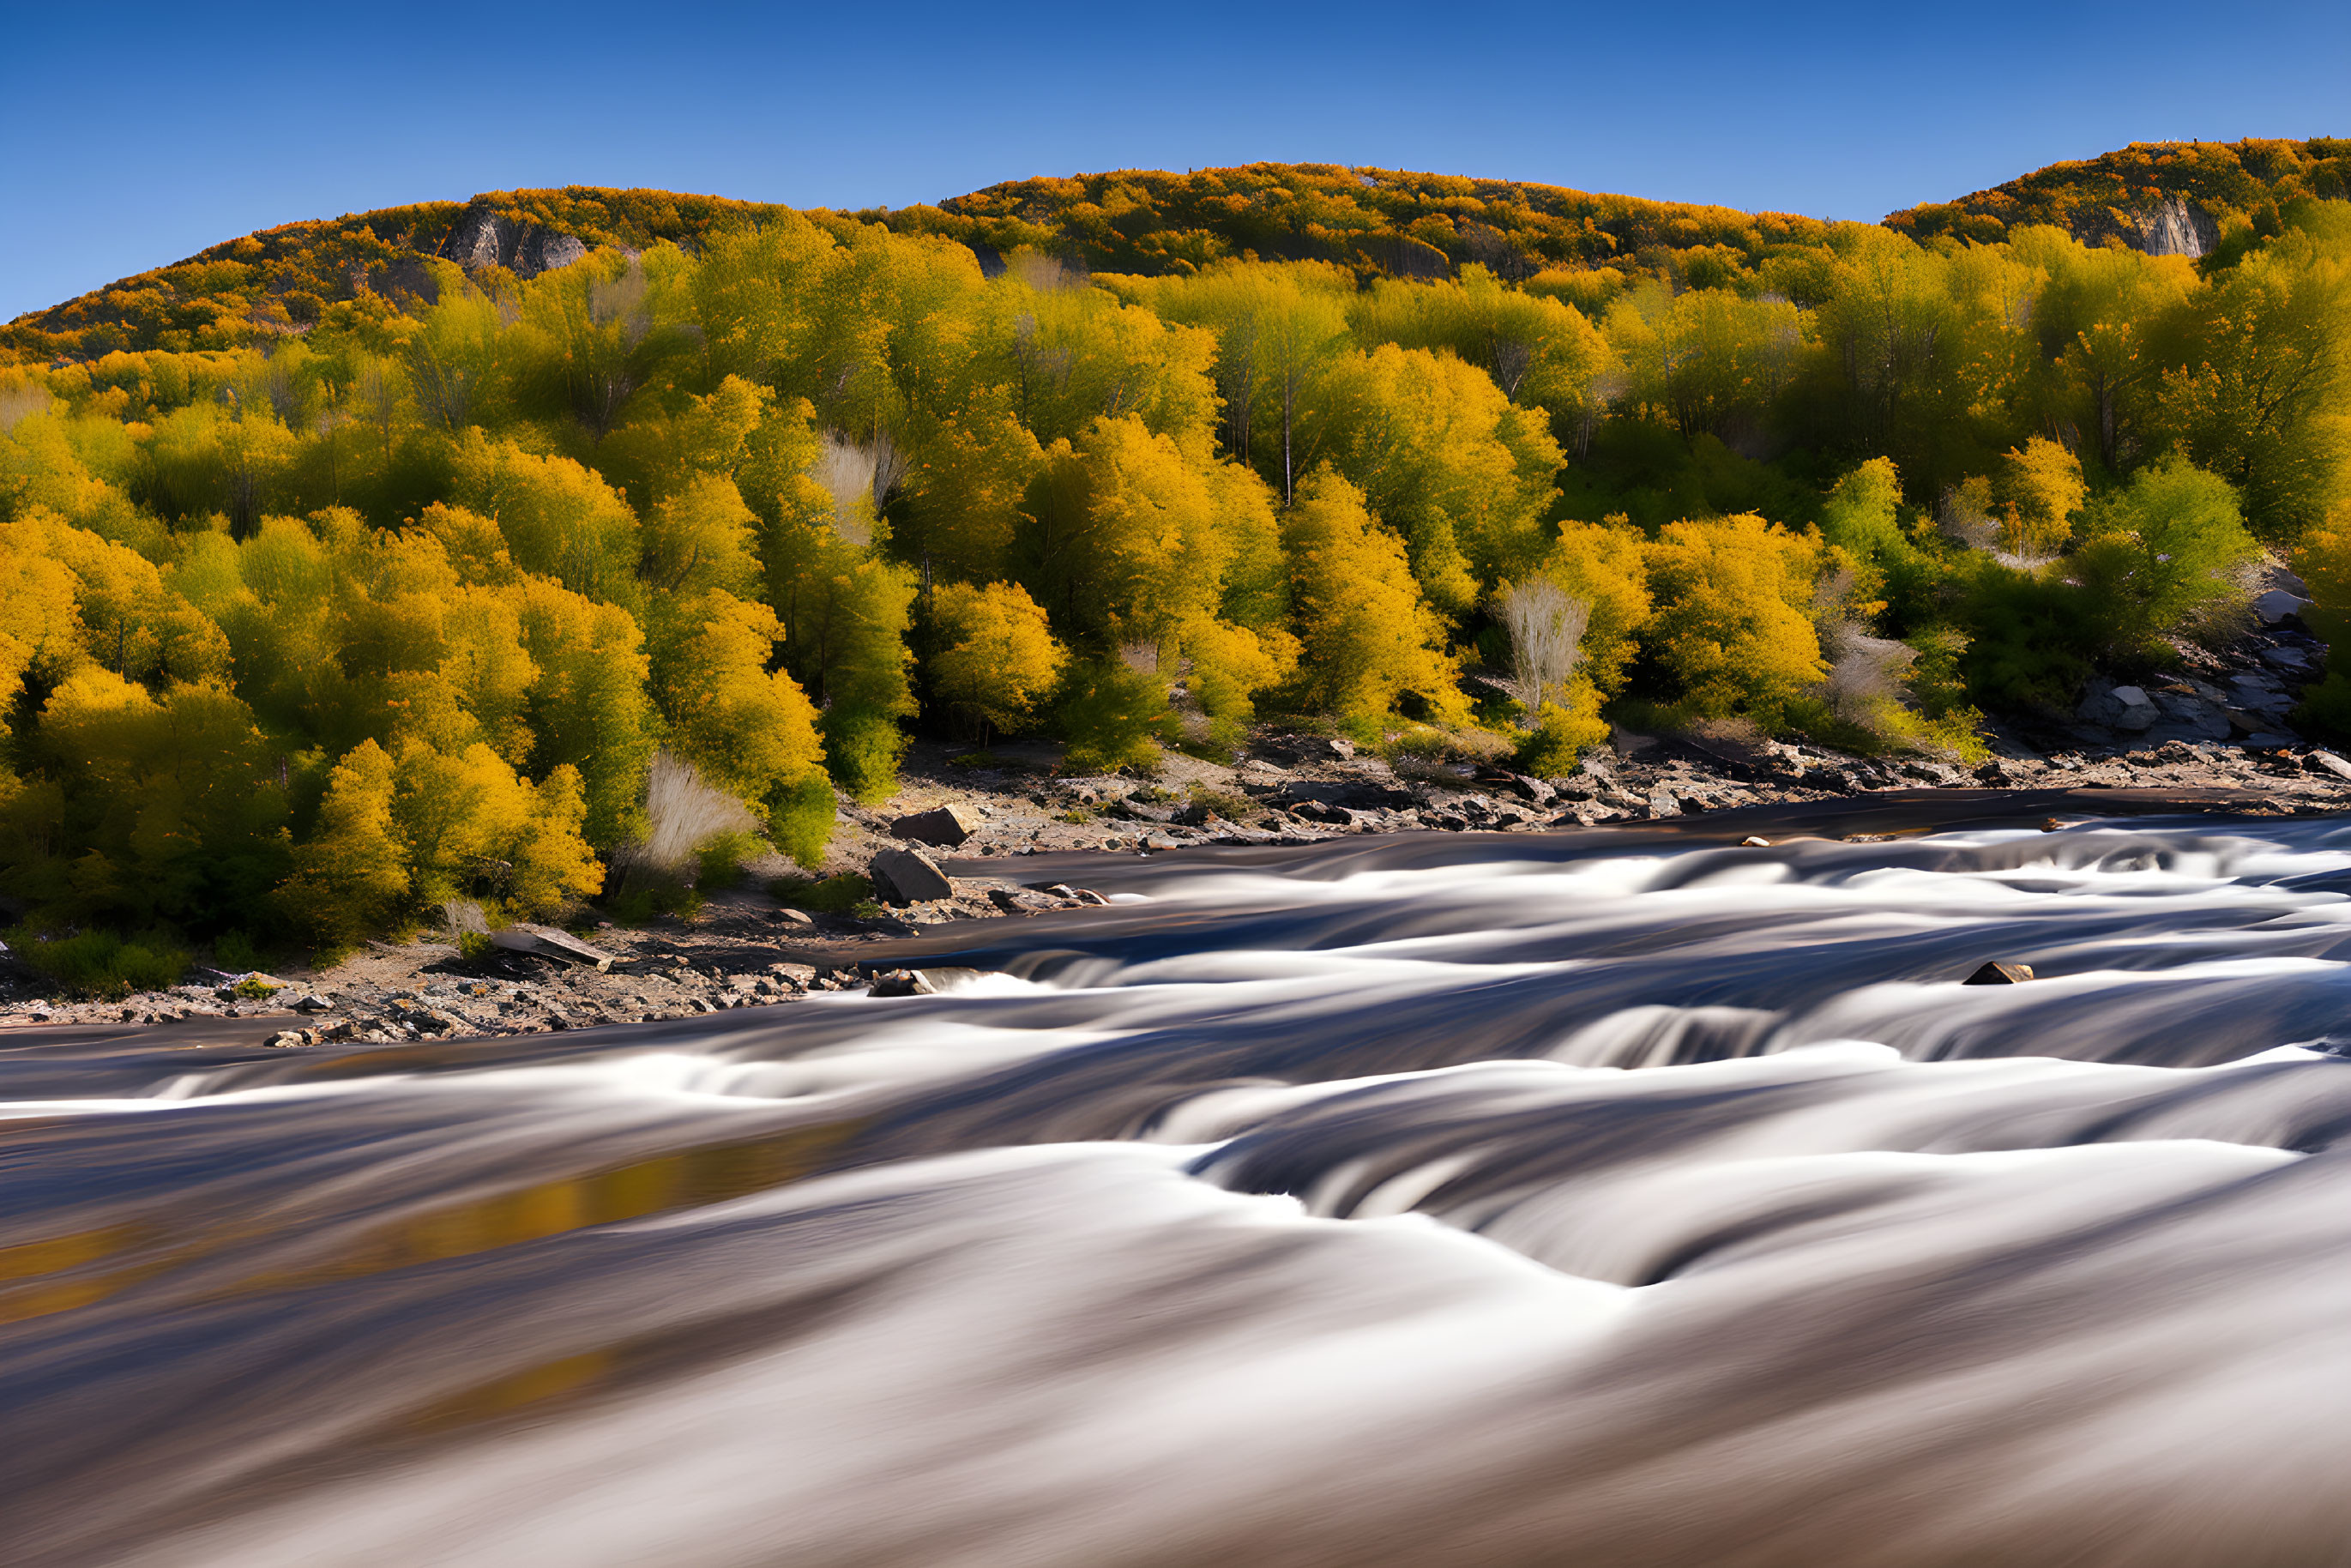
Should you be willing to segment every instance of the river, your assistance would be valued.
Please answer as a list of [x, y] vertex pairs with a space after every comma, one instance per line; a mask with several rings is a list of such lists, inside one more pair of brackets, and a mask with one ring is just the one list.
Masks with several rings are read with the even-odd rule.
[[[1657, 835], [1441, 836], [1122, 862], [1111, 909], [950, 929], [907, 951], [991, 972], [937, 997], [833, 996], [668, 1023], [458, 1044], [271, 1051], [195, 1030], [16, 1031], [0, 1048], [0, 1557], [16, 1568], [518, 1568], [1480, 1565], [2294, 1565], [2351, 1563], [2351, 828], [2337, 821], [2174, 818], [1747, 846]], [[2026, 984], [1961, 985], [1987, 959], [2033, 965]]]

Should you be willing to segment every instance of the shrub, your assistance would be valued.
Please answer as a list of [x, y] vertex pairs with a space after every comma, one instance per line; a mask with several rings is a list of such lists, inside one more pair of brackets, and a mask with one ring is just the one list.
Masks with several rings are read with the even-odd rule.
[[895, 791], [897, 769], [909, 740], [894, 716], [887, 713], [836, 707], [824, 714], [821, 724], [826, 758], [833, 779], [854, 800], [872, 804], [887, 799]]
[[1241, 821], [1258, 814], [1260, 809], [1256, 801], [1240, 793], [1195, 783], [1187, 789], [1188, 803], [1214, 815], [1233, 821]]
[[1514, 758], [1520, 770], [1537, 777], [1560, 779], [1573, 772], [1582, 753], [1606, 741], [1610, 727], [1594, 713], [1572, 713], [1554, 703], [1545, 702], [1538, 711], [1536, 727], [1521, 738]]
[[229, 931], [215, 938], [213, 945], [213, 959], [219, 967], [231, 972], [256, 969], [263, 967], [259, 948], [247, 934], [240, 931]]
[[775, 848], [806, 868], [820, 865], [837, 820], [837, 798], [831, 779], [823, 773], [811, 773], [788, 785], [770, 797], [768, 807], [768, 831]]
[[1969, 695], [1982, 706], [2011, 709], [2020, 707], [2053, 715], [2069, 714], [2099, 652], [2111, 641], [2110, 605], [2093, 598], [2074, 583], [1985, 561], [1970, 585], [1965, 614], [1975, 633], [1958, 664]]
[[1067, 767], [1078, 773], [1107, 772], [1124, 768], [1155, 770], [1163, 756], [1163, 744], [1176, 737], [1176, 720], [1168, 708], [1166, 685], [1155, 674], [1135, 669], [1122, 659], [1089, 660], [1072, 668], [1061, 712], [1061, 726], [1068, 740]]
[[1678, 683], [1682, 703], [1696, 716], [1748, 715], [1768, 729], [1784, 724], [1787, 706], [1823, 677], [1825, 667], [1810, 612], [1822, 552], [1818, 542], [1747, 516], [1671, 523], [1651, 553], [1651, 585], [1659, 607], [1648, 631], [1658, 662]]
[[53, 937], [21, 928], [10, 934], [9, 946], [15, 955], [55, 984], [71, 991], [108, 998], [134, 991], [161, 990], [177, 983], [187, 966], [190, 955], [158, 936], [131, 941], [113, 932], [91, 931], [63, 937]]
[[638, 851], [645, 860], [663, 866], [680, 867], [705, 843], [724, 835], [747, 833], [755, 821], [741, 800], [707, 784], [694, 766], [667, 752], [657, 753], [648, 772], [643, 813], [646, 832]]
[[866, 877], [853, 873], [844, 873], [823, 879], [795, 877], [776, 879], [768, 884], [768, 894], [786, 906], [815, 913], [848, 914], [873, 896], [872, 885]]
[[1051, 692], [1069, 659], [1065, 649], [1050, 633], [1044, 611], [1018, 585], [999, 582], [987, 585], [950, 584], [939, 588], [933, 598], [935, 625], [943, 648], [929, 663], [935, 696], [971, 717], [983, 742], [989, 730], [1016, 731], [1030, 718], [1038, 703]]
[[695, 851], [695, 887], [705, 892], [731, 886], [740, 879], [746, 862], [758, 854], [762, 846], [753, 834], [739, 830], [721, 832], [699, 844]]
[[2245, 526], [2236, 492], [2227, 481], [2174, 456], [2137, 473], [2128, 486], [2091, 507], [2085, 527], [2089, 538], [2073, 559], [2070, 574], [2109, 617], [2113, 653], [2144, 655], [2150, 641], [2161, 633], [2181, 630], [2242, 592], [2234, 574], [2261, 553]]

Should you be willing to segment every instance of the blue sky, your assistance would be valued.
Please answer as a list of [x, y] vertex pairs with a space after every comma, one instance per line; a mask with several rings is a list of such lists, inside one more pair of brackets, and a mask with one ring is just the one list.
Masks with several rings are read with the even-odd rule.
[[48, 6], [12, 17], [0, 57], [0, 320], [271, 224], [493, 189], [564, 184], [643, 185], [806, 205], [910, 204], [1026, 175], [1126, 167], [1183, 168], [1272, 159], [1433, 170], [1859, 220], [1980, 188], [2040, 165], [2143, 140], [2351, 134], [2351, 6], [2344, 4], [1732, 5], [453, 5], [424, 0], [401, 5]]

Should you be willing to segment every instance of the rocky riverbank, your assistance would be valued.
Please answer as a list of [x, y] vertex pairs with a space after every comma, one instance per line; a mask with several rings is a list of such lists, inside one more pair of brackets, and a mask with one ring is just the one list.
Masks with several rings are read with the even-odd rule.
[[802, 893], [779, 863], [754, 868], [737, 887], [708, 891], [697, 914], [630, 929], [588, 916], [573, 928], [595, 957], [502, 948], [463, 952], [453, 933], [377, 945], [330, 967], [250, 977], [205, 972], [170, 990], [101, 1000], [48, 995], [33, 973], [16, 966], [0, 991], [0, 1024], [135, 1025], [212, 1018], [252, 1020], [282, 1046], [490, 1036], [690, 1016], [867, 986], [894, 944], [951, 922], [1021, 917], [1104, 903], [1087, 884], [1090, 866], [1108, 874], [1126, 858], [1207, 846], [1296, 846], [1338, 836], [1447, 831], [1536, 833], [1637, 825], [1698, 830], [1722, 814], [1813, 833], [1850, 831], [1875, 807], [1902, 802], [1911, 818], [2063, 799], [2075, 818], [2102, 810], [2203, 810], [2275, 815], [2351, 809], [2351, 760], [2286, 737], [2166, 738], [2131, 747], [2111, 735], [2046, 751], [2005, 733], [1996, 758], [1971, 770], [1932, 759], [1855, 757], [1807, 745], [1688, 740], [1621, 734], [1565, 779], [1536, 779], [1496, 767], [1368, 756], [1342, 738], [1269, 732], [1233, 767], [1174, 755], [1155, 779], [1063, 776], [1053, 752], [1016, 747], [977, 755], [919, 745], [908, 760], [904, 789], [883, 809], [846, 806], [825, 873], [871, 876], [877, 898], [850, 912], [798, 910], [786, 901]]

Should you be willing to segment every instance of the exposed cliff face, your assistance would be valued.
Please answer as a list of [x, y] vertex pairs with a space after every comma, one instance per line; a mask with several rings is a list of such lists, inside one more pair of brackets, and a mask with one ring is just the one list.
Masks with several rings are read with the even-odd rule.
[[2200, 257], [2210, 253], [2218, 240], [2219, 226], [2214, 215], [2197, 204], [2174, 194], [2147, 208], [2133, 209], [2084, 205], [2069, 214], [2069, 228], [2084, 244], [2097, 245], [2113, 236], [2149, 255]]
[[577, 236], [550, 231], [535, 224], [514, 222], [480, 204], [472, 205], [442, 243], [435, 253], [471, 270], [499, 266], [524, 278], [574, 263], [586, 256], [590, 247]]

